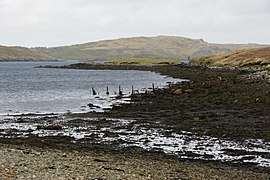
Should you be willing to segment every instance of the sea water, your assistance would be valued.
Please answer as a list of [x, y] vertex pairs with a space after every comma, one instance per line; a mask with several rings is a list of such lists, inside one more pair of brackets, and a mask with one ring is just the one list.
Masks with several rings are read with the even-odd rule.
[[[124, 70], [89, 70], [67, 69], [34, 68], [38, 66], [49, 65], [65, 65], [75, 63], [74, 61], [48, 62], [0, 62], [0, 114], [11, 114], [34, 113], [56, 113], [93, 111], [94, 110], [89, 108], [88, 104], [92, 104], [97, 107], [96, 110], [101, 110], [105, 108], [109, 108], [114, 104], [127, 102], [128, 99], [120, 99], [115, 98], [119, 92], [119, 85], [126, 98], [130, 94], [132, 87], [140, 91], [147, 91], [150, 87], [151, 89], [153, 82], [155, 87], [164, 87], [167, 82], [178, 82], [182, 80], [178, 79], [175, 79], [161, 75], [157, 73], [146, 71]], [[97, 94], [93, 95], [92, 88], [94, 89]], [[109, 95], [106, 94], [108, 88]]]

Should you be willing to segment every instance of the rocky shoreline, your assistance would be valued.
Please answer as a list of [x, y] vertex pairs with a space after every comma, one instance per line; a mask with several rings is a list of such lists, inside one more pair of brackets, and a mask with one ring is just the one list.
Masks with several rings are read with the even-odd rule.
[[[100, 113], [68, 114], [63, 117], [55, 115], [32, 119], [27, 116], [15, 117], [14, 123], [37, 122], [53, 123], [68, 119], [71, 119], [58, 127], [59, 132], [54, 136], [38, 136], [34, 134], [35, 128], [21, 131], [29, 135], [26, 139], [18, 136], [18, 130], [11, 129], [7, 132], [0, 132], [7, 138], [1, 137], [2, 146], [7, 147], [1, 153], [22, 147], [26, 149], [48, 147], [45, 152], [54, 156], [54, 151], [66, 151], [74, 156], [74, 151], [83, 150], [75, 155], [85, 160], [85, 153], [99, 150], [110, 154], [117, 159], [109, 162], [126, 162], [121, 158], [126, 154], [130, 157], [139, 157], [135, 162], [136, 164], [145, 163], [140, 167], [152, 175], [135, 176], [135, 178], [148, 179], [162, 179], [166, 178], [187, 179], [210, 179], [214, 178], [225, 179], [235, 178], [240, 179], [269, 179], [269, 167], [258, 167], [255, 159], [260, 156], [269, 164], [270, 118], [270, 82], [262, 78], [250, 78], [250, 71], [242, 70], [216, 69], [183, 65], [154, 66], [120, 65], [116, 66], [104, 65], [77, 64], [69, 66], [56, 68], [99, 69], [144, 70], [156, 72], [176, 78], [189, 79], [188, 81], [177, 84], [172, 84], [166, 89], [157, 89], [152, 92], [131, 95], [131, 103], [115, 106], [110, 110]], [[201, 161], [196, 157], [214, 158], [206, 154], [190, 154], [195, 157], [194, 161], [180, 159], [174, 156], [168, 156], [158, 150], [160, 146], [153, 145], [158, 148], [147, 151], [134, 146], [119, 149], [119, 145], [127, 143], [118, 137], [127, 136], [131, 133], [139, 135], [143, 132], [155, 134], [155, 130], [161, 130], [162, 137], [169, 139], [174, 134], [179, 134], [185, 132], [195, 134], [200, 137], [213, 137], [218, 140], [231, 141], [241, 144], [246, 144], [250, 148], [265, 149], [265, 152], [227, 149], [221, 149], [228, 155], [242, 158], [233, 164], [219, 161]], [[95, 128], [96, 133], [92, 133], [77, 141], [76, 138], [63, 135], [63, 128], [80, 126]], [[131, 167], [127, 166], [107, 168], [107, 171], [114, 172], [115, 178], [131, 178], [133, 172], [125, 169]], [[96, 177], [91, 168], [77, 174], [73, 172], [74, 177], [78, 177], [80, 173], [86, 177], [105, 178], [112, 177], [105, 173], [104, 168]], [[104, 139], [113, 139], [113, 141], [100, 143], [99, 131]], [[86, 129], [77, 129], [73, 132], [87, 134]], [[164, 174], [159, 174], [155, 171], [155, 167], [159, 167]], [[74, 167], [80, 167], [79, 162], [74, 160]], [[255, 142], [250, 144], [250, 140], [259, 140], [263, 144]], [[5, 160], [0, 162], [5, 165], [10, 166]], [[66, 177], [58, 174], [51, 177]], [[66, 171], [61, 167], [58, 173]], [[207, 148], [200, 145], [194, 148]], [[146, 138], [143, 143], [150, 144]], [[253, 162], [253, 158], [255, 163], [243, 163], [247, 161]], [[120, 121], [128, 119], [128, 123]], [[121, 176], [115, 176], [121, 172]], [[9, 137], [15, 135], [13, 139]], [[143, 162], [146, 157], [147, 162]], [[22, 168], [19, 164], [17, 168]], [[43, 173], [39, 175], [45, 177]], [[100, 163], [93, 160], [96, 164]]]
[[[152, 121], [163, 119], [168, 119], [162, 122], [177, 126], [176, 122], [181, 124], [181, 129], [190, 131], [194, 128], [197, 133], [222, 137], [226, 137], [239, 140], [247, 138], [258, 138], [270, 141], [269, 127], [270, 105], [270, 83], [265, 79], [260, 78], [248, 78], [254, 75], [250, 71], [238, 69], [217, 69], [202, 67], [182, 65], [160, 66], [138, 66], [120, 65], [116, 66], [104, 65], [94, 65], [76, 64], [60, 68], [93, 69], [107, 69], [114, 70], [118, 69], [125, 70], [143, 70], [156, 72], [176, 78], [189, 79], [189, 80], [169, 87], [164, 89], [158, 89], [151, 93], [135, 94], [131, 96], [131, 101], [136, 103], [124, 104], [120, 106], [116, 106], [110, 111], [103, 114], [104, 116], [113, 117], [134, 117], [139, 116], [139, 118], [145, 114], [145, 117]], [[164, 112], [161, 117], [159, 112]], [[239, 130], [243, 127], [243, 131]]]

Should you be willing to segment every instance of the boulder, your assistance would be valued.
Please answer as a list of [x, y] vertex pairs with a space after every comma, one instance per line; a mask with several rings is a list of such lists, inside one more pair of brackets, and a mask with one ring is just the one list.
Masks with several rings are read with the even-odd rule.
[[177, 90], [173, 91], [173, 94], [178, 95], [182, 94], [183, 92], [183, 90], [181, 89], [175, 89]]
[[187, 93], [190, 93], [194, 92], [190, 89], [188, 89], [183, 92]]

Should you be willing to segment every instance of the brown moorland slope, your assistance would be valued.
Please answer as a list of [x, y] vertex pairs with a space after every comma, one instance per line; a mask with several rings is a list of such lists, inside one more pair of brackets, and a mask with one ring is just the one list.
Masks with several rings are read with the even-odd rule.
[[215, 66], [219, 66], [240, 67], [260, 67], [270, 69], [270, 47], [265, 47], [263, 48], [259, 48], [244, 50], [239, 50], [231, 53], [227, 53], [214, 56], [210, 56], [198, 58], [195, 58], [189, 62], [193, 65], [198, 65]]

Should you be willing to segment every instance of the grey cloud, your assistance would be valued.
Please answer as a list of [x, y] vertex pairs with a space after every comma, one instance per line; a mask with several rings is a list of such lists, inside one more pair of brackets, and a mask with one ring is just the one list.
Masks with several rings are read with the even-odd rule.
[[228, 43], [232, 42], [237, 43], [257, 42], [258, 43], [270, 43], [270, 38], [268, 34], [270, 27], [270, 0], [167, 0], [62, 0], [0, 0], [0, 44], [9, 45], [40, 46], [53, 46], [71, 44], [92, 41], [103, 39], [134, 36], [174, 35], [185, 36], [195, 38], [202, 38], [208, 41], [215, 42]]

